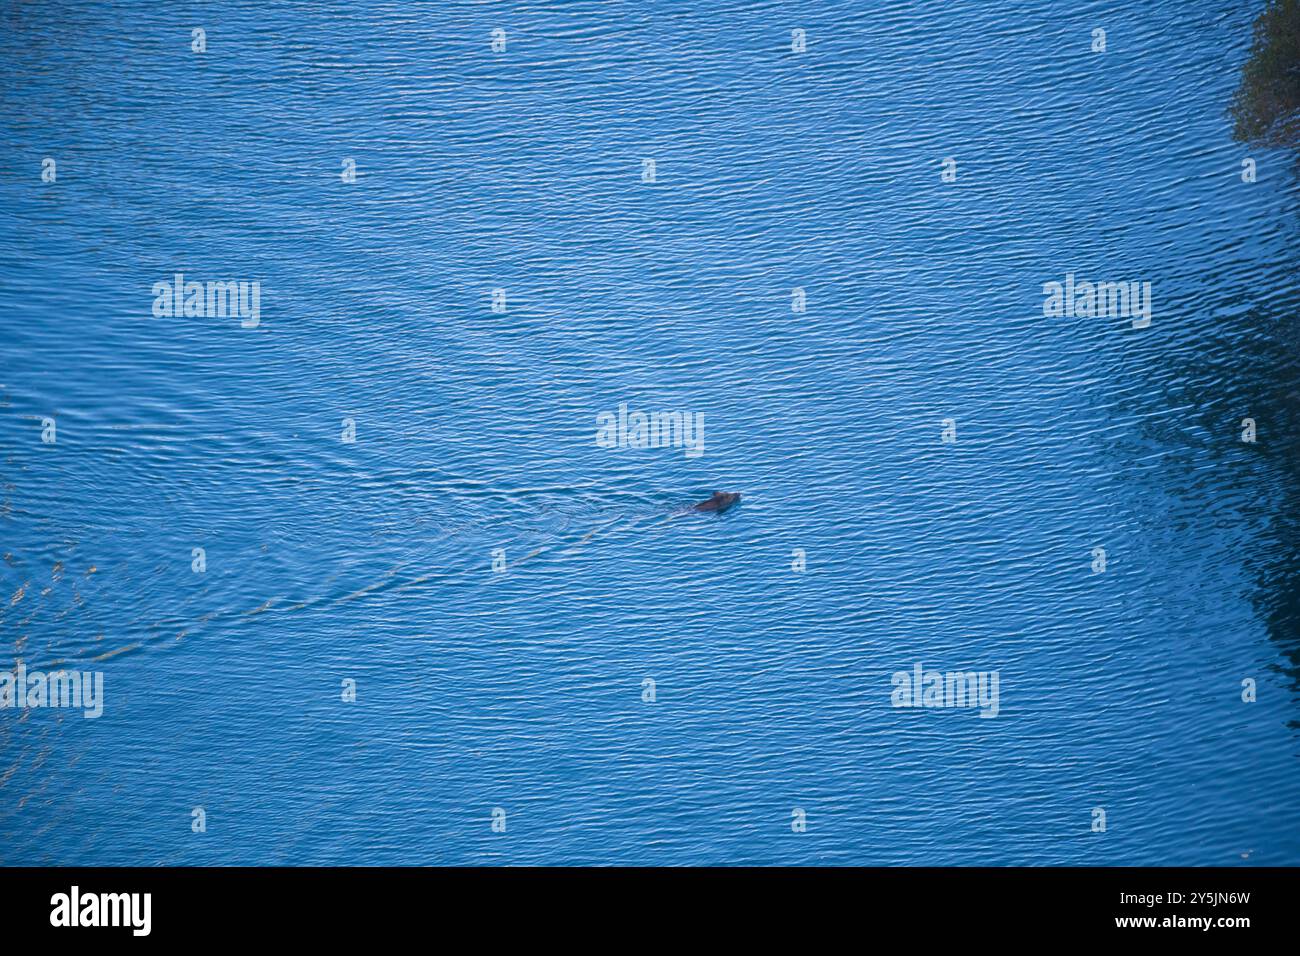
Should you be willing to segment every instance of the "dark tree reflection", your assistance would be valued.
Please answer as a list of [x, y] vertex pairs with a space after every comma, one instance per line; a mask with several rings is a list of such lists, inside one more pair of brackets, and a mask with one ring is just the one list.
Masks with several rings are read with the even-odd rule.
[[1243, 67], [1241, 82], [1230, 109], [1234, 122], [1234, 139], [1269, 146], [1300, 146], [1300, 0], [1272, 0], [1256, 20], [1249, 57]]
[[[1253, 310], [1249, 321], [1266, 333], [1256, 346], [1249, 369], [1241, 369], [1255, 383], [1253, 409], [1270, 424], [1271, 437], [1258, 448], [1270, 465], [1270, 477], [1254, 489], [1272, 516], [1269, 529], [1247, 560], [1258, 586], [1256, 601], [1273, 639], [1284, 656], [1283, 668], [1300, 690], [1300, 323], [1295, 322], [1300, 297], [1296, 292], [1294, 262], [1265, 269], [1265, 280], [1289, 290], [1260, 315]], [[1255, 22], [1249, 55], [1242, 69], [1241, 81], [1229, 110], [1234, 122], [1234, 139], [1266, 147], [1295, 147], [1300, 163], [1300, 0], [1271, 0]]]

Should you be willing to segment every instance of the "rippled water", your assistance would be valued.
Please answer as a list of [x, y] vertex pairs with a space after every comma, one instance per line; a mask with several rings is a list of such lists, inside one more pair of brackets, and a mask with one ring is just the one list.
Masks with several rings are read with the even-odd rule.
[[[0, 105], [0, 664], [103, 671], [104, 716], [52, 709], [0, 710], [0, 863], [863, 863], [1300, 864], [1300, 603], [1297, 183], [1292, 157], [1234, 145], [1225, 111], [1249, 43], [1252, 3], [970, 3], [337, 4], [9, 5], [2, 15]], [[1000, 713], [891, 707], [892, 673], [925, 667], [1000, 672]], [[597, 447], [595, 416], [619, 407], [704, 413], [705, 454]], [[1043, 317], [1043, 284], [1066, 276], [1152, 283], [1151, 327], [1120, 318]], [[174, 275], [261, 282], [260, 321], [153, 315], [153, 287]], [[718, 487], [743, 492], [743, 504], [721, 516], [675, 513]], [[1258, 160], [1259, 182], [1241, 182], [1246, 155]], [[1257, 420], [1258, 442], [1240, 441], [1244, 417]]]

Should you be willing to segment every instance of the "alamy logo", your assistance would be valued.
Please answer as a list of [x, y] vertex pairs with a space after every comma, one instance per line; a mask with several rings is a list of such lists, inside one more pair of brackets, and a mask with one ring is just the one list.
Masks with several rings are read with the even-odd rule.
[[24, 663], [20, 661], [14, 671], [0, 671], [0, 709], [46, 707], [83, 709], [83, 718], [92, 719], [100, 717], [103, 711], [103, 672], [55, 671], [48, 673], [38, 671], [28, 672]]
[[170, 283], [164, 280], [155, 283], [151, 291], [154, 296], [153, 315], [159, 318], [185, 317], [190, 318], [212, 318], [239, 317], [243, 328], [256, 328], [260, 321], [260, 281], [186, 281], [182, 273], [176, 273]]
[[1151, 325], [1152, 309], [1151, 281], [1093, 282], [1085, 280], [1076, 281], [1075, 273], [1068, 273], [1064, 284], [1054, 281], [1044, 283], [1042, 289], [1044, 296], [1043, 317], [1132, 318], [1132, 328], [1143, 329]]
[[81, 893], [78, 886], [73, 885], [69, 893], [58, 893], [51, 897], [50, 925], [56, 927], [131, 927], [135, 937], [148, 936], [151, 931], [151, 893]]
[[926, 671], [920, 663], [915, 663], [911, 672], [903, 671], [895, 672], [891, 679], [894, 689], [891, 695], [892, 706], [903, 708], [981, 708], [980, 718], [995, 718], [999, 711], [999, 672], [950, 671], [946, 673], [938, 671]]
[[684, 448], [686, 458], [698, 458], [704, 453], [704, 416], [702, 412], [652, 412], [628, 411], [627, 403], [620, 403], [617, 414], [608, 411], [600, 412], [596, 418], [597, 426], [596, 445], [603, 448]]

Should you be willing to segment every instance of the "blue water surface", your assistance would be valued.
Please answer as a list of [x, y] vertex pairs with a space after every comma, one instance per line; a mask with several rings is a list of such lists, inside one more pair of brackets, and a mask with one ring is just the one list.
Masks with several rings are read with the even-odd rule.
[[[0, 666], [103, 672], [104, 716], [48, 707], [0, 710], [0, 864], [1300, 864], [1300, 423], [1297, 175], [1292, 155], [1235, 144], [1227, 114], [1259, 4], [1215, 0], [1118, 5], [1103, 2], [241, 3], [14, 4], [4, 7], [0, 48]], [[894, 708], [892, 675], [915, 666], [999, 672], [999, 710]], [[595, 419], [620, 406], [703, 414], [705, 451], [599, 447]], [[1044, 315], [1044, 284], [1067, 276], [1152, 283], [1153, 320]], [[260, 319], [154, 314], [154, 284], [185, 278], [260, 282]], [[678, 513], [716, 488], [742, 492], [744, 503], [721, 516]]]

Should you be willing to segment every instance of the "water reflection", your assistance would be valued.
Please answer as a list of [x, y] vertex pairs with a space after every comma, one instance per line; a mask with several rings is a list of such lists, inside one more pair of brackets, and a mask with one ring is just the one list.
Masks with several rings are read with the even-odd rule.
[[[1264, 331], [1249, 354], [1234, 351], [1239, 367], [1233, 371], [1238, 381], [1254, 382], [1253, 406], [1259, 429], [1258, 454], [1268, 471], [1256, 486], [1241, 489], [1252, 496], [1255, 506], [1268, 512], [1269, 519], [1247, 559], [1258, 587], [1253, 601], [1286, 663], [1281, 666], [1300, 693], [1300, 440], [1300, 381], [1297, 358], [1300, 353], [1300, 296], [1296, 288], [1300, 262], [1293, 257], [1270, 271], [1283, 295], [1246, 314], [1250, 327]], [[1250, 55], [1242, 67], [1241, 82], [1229, 110], [1234, 122], [1233, 139], [1261, 147], [1300, 147], [1300, 0], [1273, 0], [1255, 21]], [[1291, 727], [1300, 729], [1300, 720], [1291, 720]]]
[[1294, 146], [1300, 143], [1300, 0], [1273, 0], [1256, 20], [1249, 58], [1243, 66], [1241, 84], [1234, 98], [1230, 111], [1234, 121], [1234, 138], [1241, 142], [1251, 142], [1266, 146]]

